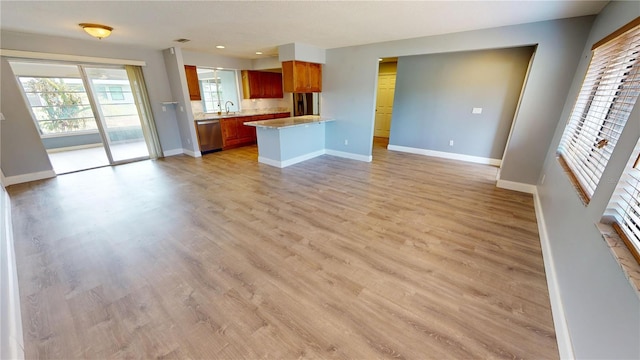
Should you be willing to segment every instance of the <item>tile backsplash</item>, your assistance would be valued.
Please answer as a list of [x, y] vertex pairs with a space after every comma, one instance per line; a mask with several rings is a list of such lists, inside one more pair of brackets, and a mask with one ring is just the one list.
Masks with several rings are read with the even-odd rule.
[[[263, 112], [290, 112], [291, 110], [292, 99], [290, 93], [285, 93], [283, 99], [241, 99], [241, 113], [246, 113], [251, 114]], [[191, 107], [195, 117], [205, 112], [202, 101], [191, 101]]]

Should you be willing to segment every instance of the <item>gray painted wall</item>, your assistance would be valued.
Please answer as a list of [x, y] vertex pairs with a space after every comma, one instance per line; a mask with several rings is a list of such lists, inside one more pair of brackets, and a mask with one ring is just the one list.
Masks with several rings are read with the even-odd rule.
[[[135, 46], [118, 45], [110, 43], [108, 39], [102, 40], [92, 39], [82, 40], [59, 37], [2, 31], [0, 35], [0, 42], [3, 49], [7, 49], [84, 56], [138, 60], [146, 62], [143, 71], [149, 94], [152, 110], [157, 127], [161, 144], [164, 151], [182, 148], [175, 113], [170, 106], [166, 106], [166, 111], [162, 111], [162, 101], [172, 101], [166, 69], [161, 51]], [[2, 167], [5, 176], [14, 176], [48, 170], [52, 170], [49, 161], [30, 116], [17, 84], [14, 85], [13, 76], [10, 67], [2, 59], [2, 77], [1, 110], [8, 120], [2, 123], [3, 128], [1, 145]]]
[[0, 161], [3, 173], [7, 177], [52, 170], [51, 164], [35, 124], [27, 107], [19, 85], [6, 58], [0, 57], [0, 64], [0, 111], [5, 115], [5, 120], [0, 122], [2, 129], [0, 142], [2, 159]]
[[165, 70], [169, 80], [170, 88], [174, 100], [178, 103], [174, 108], [181, 141], [181, 147], [185, 150], [199, 154], [199, 150], [198, 145], [193, 114], [186, 79], [185, 66], [182, 56], [181, 48], [172, 48], [163, 50], [166, 68]]
[[635, 107], [610, 160], [601, 182], [588, 206], [584, 206], [556, 159], [555, 153], [586, 72], [591, 55], [591, 45], [640, 15], [640, 7], [637, 2], [611, 2], [597, 17], [585, 46], [569, 92], [553, 139], [550, 145], [540, 180], [538, 190], [550, 243], [552, 258], [556, 268], [558, 281], [576, 358], [623, 359], [640, 359], [640, 298], [633, 290], [594, 224], [599, 221], [620, 176], [640, 135], [640, 103], [636, 103]]
[[[534, 47], [522, 47], [518, 48], [399, 57], [398, 64], [392, 121], [389, 145], [394, 145], [497, 159], [502, 158], [524, 80]], [[482, 108], [482, 114], [471, 114], [474, 107]], [[454, 140], [454, 146], [449, 146], [449, 140]]]
[[[594, 17], [576, 18], [519, 25], [388, 42], [355, 47], [350, 47], [327, 50], [327, 59], [323, 72], [322, 115], [337, 118], [336, 122], [327, 127], [327, 146], [329, 150], [347, 152], [362, 156], [371, 156], [378, 62], [378, 58], [383, 57], [418, 55], [538, 45], [513, 129], [513, 133], [504, 156], [501, 174], [503, 180], [532, 184], [536, 183], [560, 115], [581, 53]], [[348, 145], [343, 144], [348, 138]]]

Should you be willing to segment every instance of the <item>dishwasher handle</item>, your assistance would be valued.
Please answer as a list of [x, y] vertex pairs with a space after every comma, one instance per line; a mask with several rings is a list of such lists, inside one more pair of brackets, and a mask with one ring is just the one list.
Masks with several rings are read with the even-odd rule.
[[220, 122], [220, 120], [208, 120], [206, 121], [198, 121], [197, 124], [199, 125], [216, 124]]

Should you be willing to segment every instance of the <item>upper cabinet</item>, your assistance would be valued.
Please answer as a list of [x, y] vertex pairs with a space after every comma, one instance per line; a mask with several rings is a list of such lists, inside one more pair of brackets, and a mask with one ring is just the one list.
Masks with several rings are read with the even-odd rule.
[[322, 92], [322, 66], [321, 64], [298, 61], [287, 61], [282, 63], [283, 75], [284, 91], [297, 93]]
[[256, 71], [244, 70], [242, 73], [243, 95], [245, 99], [274, 98], [283, 98], [283, 86], [282, 75], [278, 73], [262, 71]]
[[185, 65], [185, 69], [188, 88], [189, 93], [191, 101], [197, 100], [201, 100], [201, 95], [196, 66], [189, 65]]

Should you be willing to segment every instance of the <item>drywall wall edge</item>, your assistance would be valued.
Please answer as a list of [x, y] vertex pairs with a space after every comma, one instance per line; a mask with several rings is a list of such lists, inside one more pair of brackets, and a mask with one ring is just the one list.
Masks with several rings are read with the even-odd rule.
[[18, 284], [11, 221], [10, 200], [8, 195], [4, 189], [0, 189], [0, 228], [2, 232], [0, 236], [2, 240], [0, 259], [0, 282], [2, 285], [0, 288], [0, 318], [3, 319], [0, 332], [0, 358], [5, 359], [23, 359], [25, 358]]
[[567, 323], [559, 285], [550, 245], [550, 241], [547, 230], [539, 195], [536, 190], [534, 194], [534, 207], [536, 215], [546, 277], [556, 337], [560, 358], [564, 360], [571, 360], [575, 359], [570, 333]]

